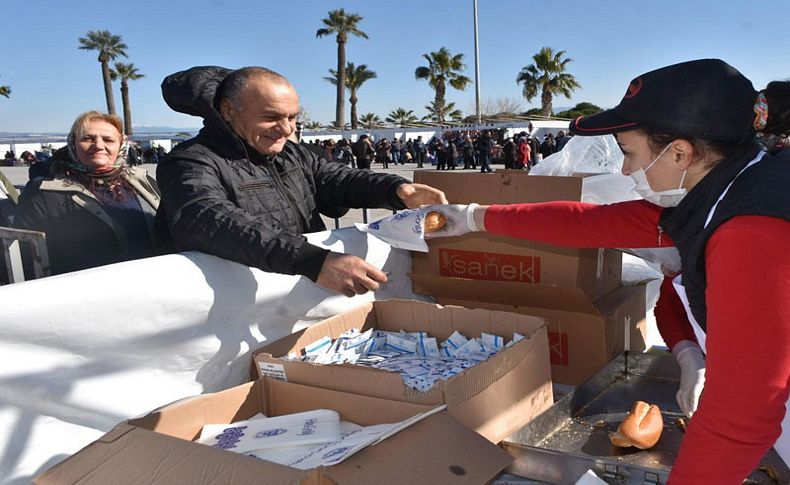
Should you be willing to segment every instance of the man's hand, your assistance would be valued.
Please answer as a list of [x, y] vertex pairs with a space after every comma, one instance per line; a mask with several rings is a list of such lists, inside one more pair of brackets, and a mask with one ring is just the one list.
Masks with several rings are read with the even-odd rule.
[[448, 202], [443, 192], [430, 186], [424, 184], [410, 183], [399, 185], [396, 192], [398, 196], [408, 208], [413, 209], [418, 208], [423, 205], [438, 204], [447, 204]]
[[427, 206], [423, 208], [426, 212], [435, 211], [440, 213], [445, 216], [446, 222], [443, 228], [436, 231], [424, 234], [426, 239], [456, 236], [460, 236], [471, 232], [484, 231], [483, 223], [484, 213], [487, 206], [481, 206], [477, 204], [461, 205], [463, 204], [454, 204], [452, 205], [437, 205]]
[[330, 252], [325, 259], [316, 283], [324, 288], [341, 293], [349, 297], [380, 289], [380, 285], [387, 281], [387, 275], [364, 260], [352, 255]]

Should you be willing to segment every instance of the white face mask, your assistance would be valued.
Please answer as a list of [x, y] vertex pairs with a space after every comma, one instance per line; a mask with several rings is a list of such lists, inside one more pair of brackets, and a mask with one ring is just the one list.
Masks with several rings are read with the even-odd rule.
[[652, 190], [647, 178], [646, 173], [669, 148], [671, 143], [666, 146], [652, 162], [646, 167], [633, 172], [630, 175], [636, 184], [635, 190], [644, 199], [652, 203], [662, 207], [676, 207], [687, 192], [682, 186], [686, 175], [686, 171], [684, 171], [678, 188], [656, 192]]

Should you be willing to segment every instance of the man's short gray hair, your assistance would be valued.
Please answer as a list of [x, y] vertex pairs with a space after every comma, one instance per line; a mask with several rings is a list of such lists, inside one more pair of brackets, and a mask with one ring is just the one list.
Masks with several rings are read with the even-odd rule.
[[218, 106], [222, 100], [227, 99], [235, 104], [235, 102], [240, 94], [247, 86], [250, 79], [257, 78], [264, 78], [273, 81], [287, 84], [291, 84], [284, 76], [272, 70], [262, 67], [252, 66], [238, 69], [230, 73], [221, 83], [218, 89], [217, 96], [217, 100]]

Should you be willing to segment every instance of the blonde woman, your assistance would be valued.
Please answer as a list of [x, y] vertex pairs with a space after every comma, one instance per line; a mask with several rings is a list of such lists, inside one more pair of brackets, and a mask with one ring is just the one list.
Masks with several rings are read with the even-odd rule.
[[29, 181], [20, 197], [15, 222], [15, 227], [46, 232], [52, 274], [59, 274], [124, 261], [152, 256], [154, 252], [152, 234], [154, 217], [159, 204], [159, 191], [154, 180], [142, 169], [130, 167], [127, 163], [127, 145], [120, 118], [90, 110], [75, 120], [68, 137], [67, 149], [59, 151], [52, 161], [48, 176], [34, 178]]

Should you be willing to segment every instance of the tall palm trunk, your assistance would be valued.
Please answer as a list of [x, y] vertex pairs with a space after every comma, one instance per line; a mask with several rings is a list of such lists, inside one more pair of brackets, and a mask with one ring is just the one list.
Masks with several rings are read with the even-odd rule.
[[116, 114], [113, 94], [111, 80], [110, 69], [108, 64], [109, 60], [100, 56], [99, 59], [101, 66], [104, 86], [106, 101], [107, 103], [108, 113], [113, 115]]
[[444, 122], [445, 110], [445, 102], [446, 86], [444, 81], [439, 81], [436, 88], [435, 103], [435, 108], [438, 114], [439, 122], [442, 123]]
[[357, 105], [358, 99], [356, 95], [356, 90], [351, 90], [349, 99], [350, 103], [351, 129], [358, 129], [358, 120]]
[[541, 98], [542, 112], [543, 116], [550, 116], [552, 111], [552, 107], [553, 97], [550, 91], [545, 86], [542, 90]]
[[128, 82], [124, 79], [121, 83], [121, 87], [122, 101], [124, 117], [124, 127], [125, 133], [127, 137], [132, 137], [132, 124]]
[[337, 81], [336, 104], [336, 120], [335, 124], [338, 129], [342, 129], [344, 127], [345, 113], [345, 72], [346, 64], [345, 39], [338, 35], [337, 42], [338, 46], [337, 57], [338, 66], [337, 67], [338, 77]]

